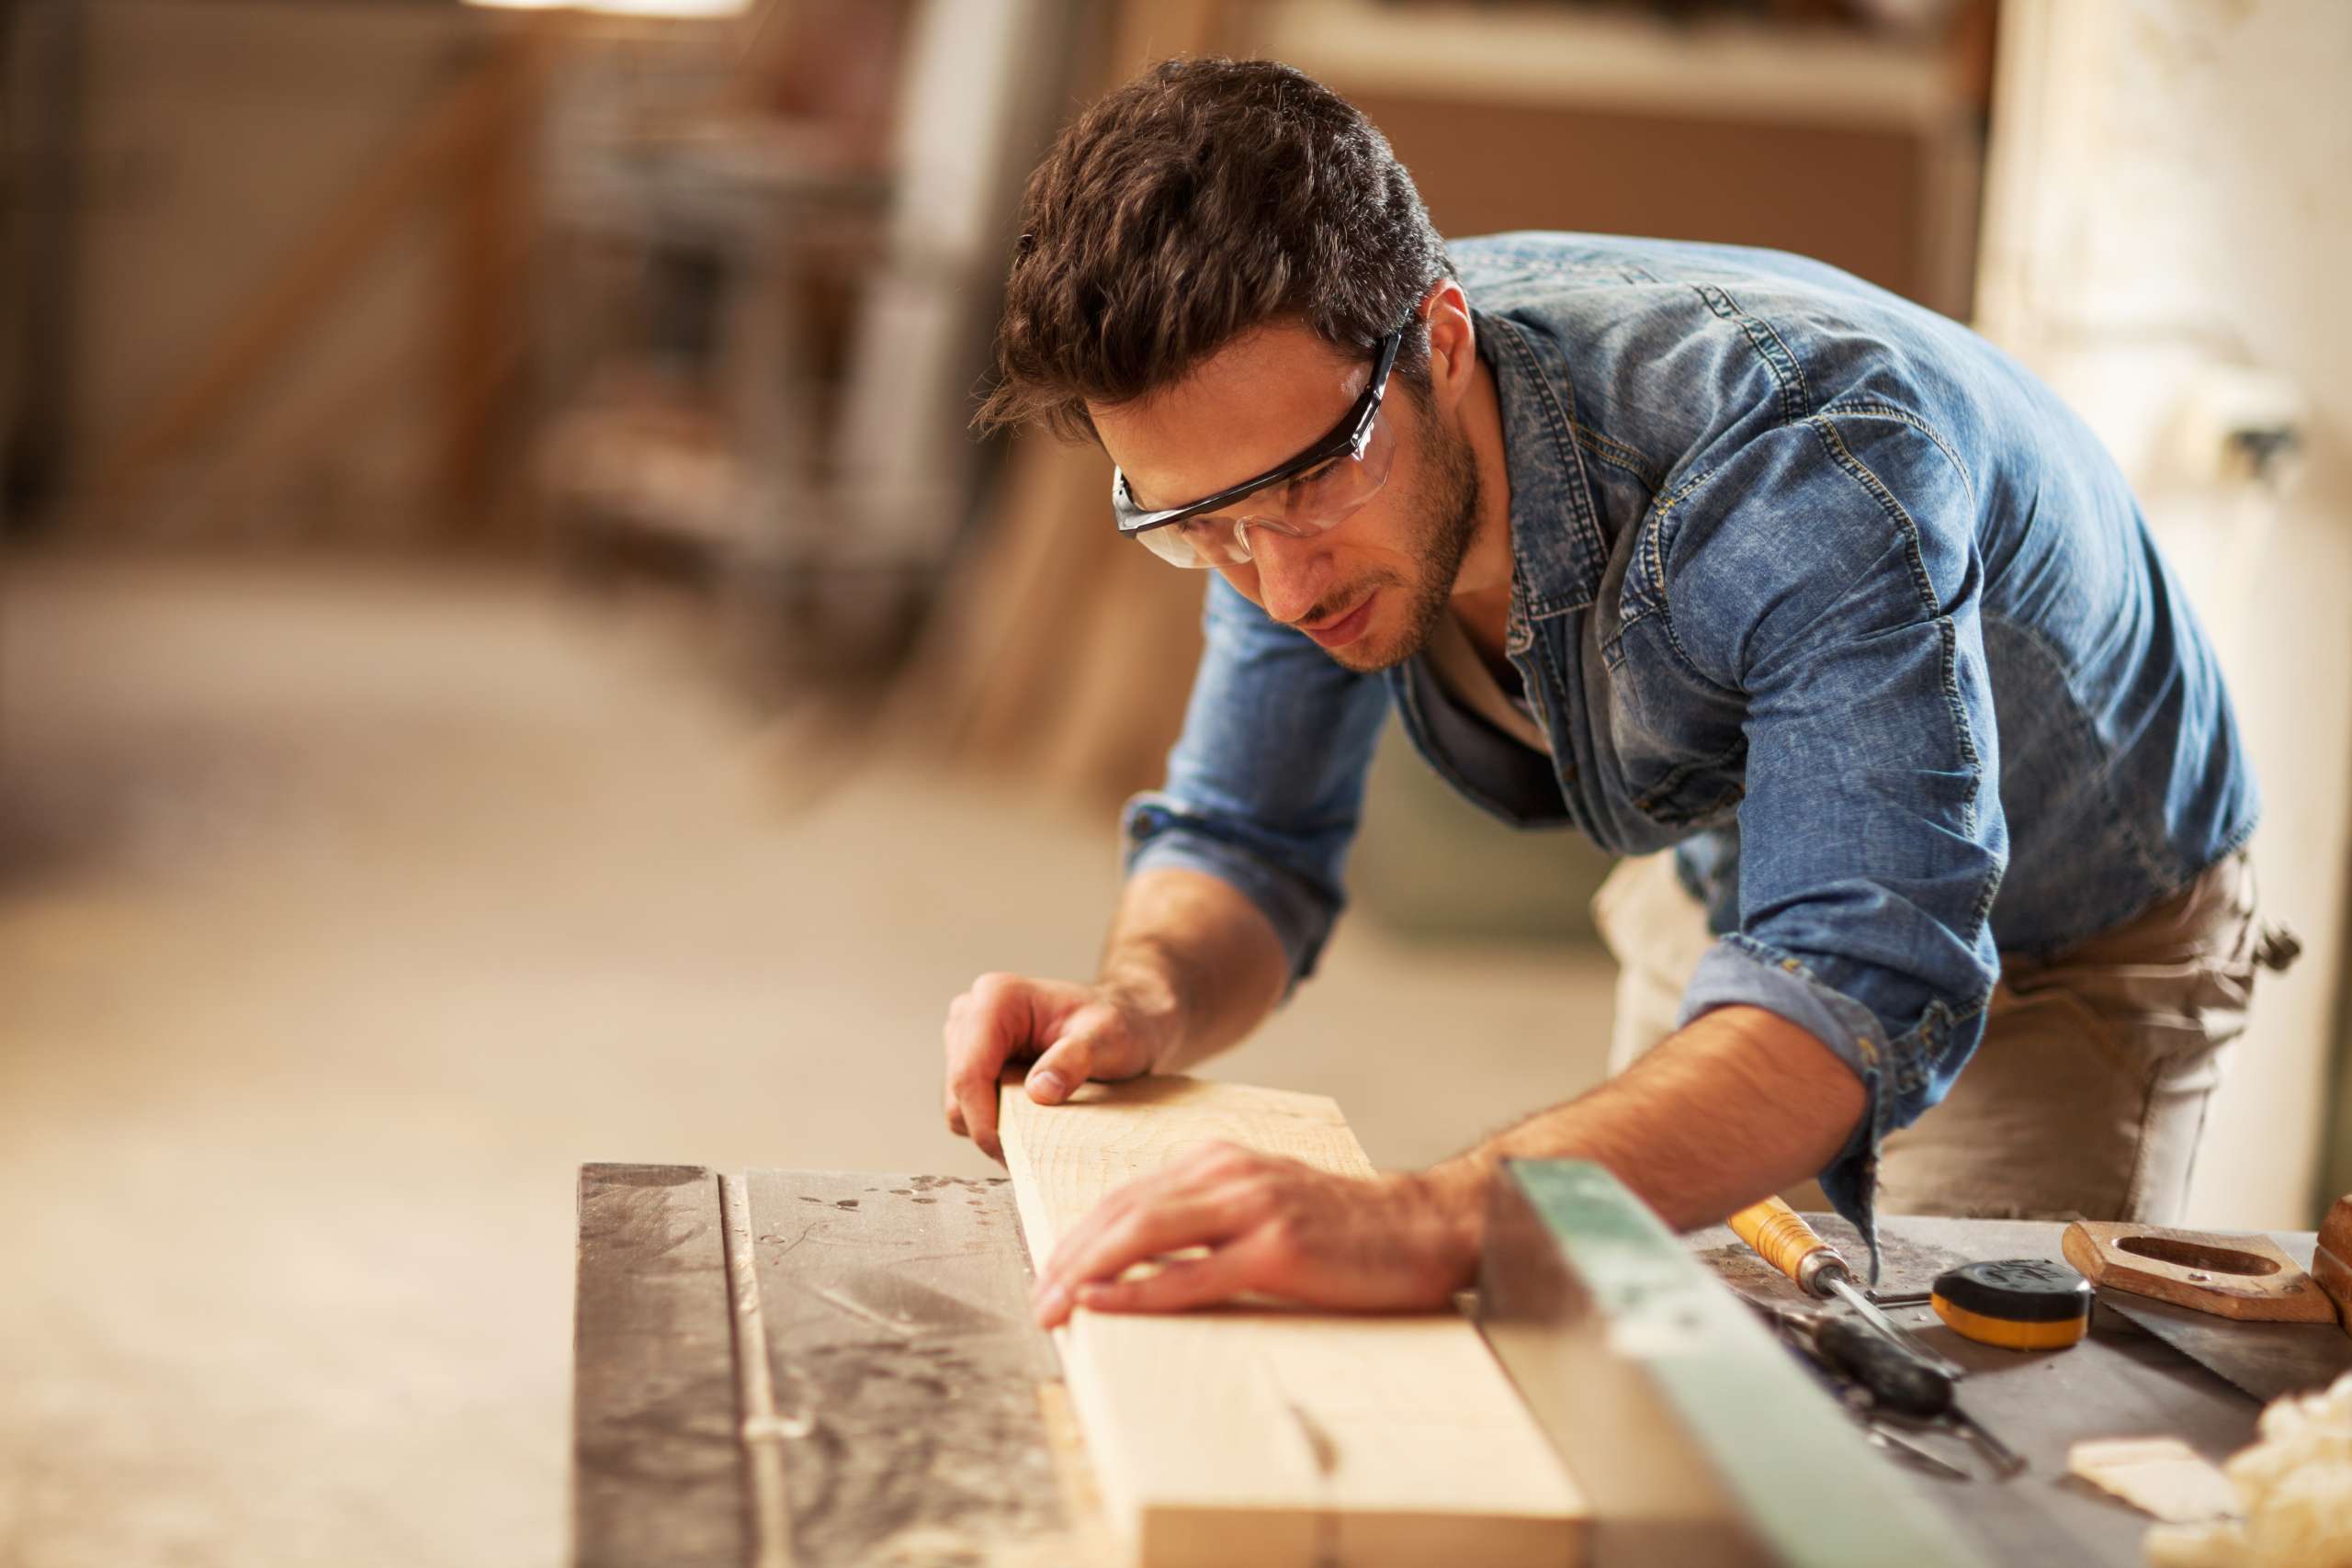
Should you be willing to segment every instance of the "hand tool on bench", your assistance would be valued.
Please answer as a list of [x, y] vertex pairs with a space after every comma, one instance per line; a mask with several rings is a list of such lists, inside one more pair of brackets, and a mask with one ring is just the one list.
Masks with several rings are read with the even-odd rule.
[[2086, 1331], [2093, 1292], [2087, 1280], [2075, 1268], [2045, 1258], [2017, 1258], [1964, 1264], [1939, 1273], [1927, 1300], [1940, 1319], [1956, 1334], [1976, 1342], [2018, 1351], [2063, 1349], [2080, 1342]]
[[[1850, 1369], [1820, 1342], [1819, 1327], [1824, 1315], [1799, 1312], [1747, 1297], [1747, 1304], [1828, 1380], [1861, 1422], [1867, 1439], [1903, 1462], [1944, 1480], [1966, 1481], [1971, 1474], [1902, 1435], [1878, 1408], [1879, 1396], [1862, 1383], [1858, 1369]], [[1838, 1320], [1847, 1330], [1868, 1338], [1868, 1333], [1847, 1320]], [[1882, 1352], [1890, 1348], [1883, 1339], [1870, 1338], [1871, 1346]]]
[[1881, 1310], [1929, 1305], [1954, 1333], [1979, 1343], [2018, 1351], [2064, 1348], [2079, 1342], [2086, 1332], [2093, 1292], [2087, 1280], [2070, 1266], [2045, 1258], [2016, 1258], [1969, 1263], [1942, 1270], [1930, 1289], [1900, 1292], [1871, 1292], [1870, 1298]]
[[1591, 1501], [1590, 1562], [1646, 1564], [1804, 1565], [1807, 1568], [1929, 1568], [1991, 1561], [1918, 1499], [1916, 1481], [1869, 1458], [1869, 1445], [1831, 1394], [1785, 1353], [1732, 1292], [1604, 1167], [1586, 1162], [1508, 1160], [1493, 1184], [1476, 1302], [1478, 1327]]
[[2317, 1237], [2309, 1274], [2268, 1236], [2189, 1231], [2123, 1223], [2077, 1222], [2064, 1234], [2061, 1249], [2099, 1289], [2098, 1302], [2110, 1312], [2158, 1338], [2261, 1402], [2325, 1385], [2352, 1368], [2352, 1338], [2337, 1323], [2352, 1294], [2352, 1196], [2337, 1200]]
[[1863, 1414], [1876, 1438], [1891, 1421], [1949, 1427], [1978, 1449], [2004, 1479], [2026, 1468], [2023, 1458], [1960, 1407], [1955, 1401], [1953, 1379], [1865, 1324], [1845, 1314], [1795, 1311], [1750, 1301], [1751, 1305], [1834, 1377], [1868, 1397]]
[[1865, 1427], [1865, 1435], [1868, 1440], [1899, 1461], [1937, 1478], [1949, 1481], [1967, 1481], [1973, 1478], [1967, 1471], [1952, 1464], [1896, 1431], [1882, 1419], [1871, 1419]]
[[2172, 1303], [2233, 1320], [2335, 1324], [2335, 1304], [2311, 1276], [2267, 1237], [2195, 1231], [2120, 1222], [2076, 1221], [2063, 1233], [2062, 1248], [2070, 1261], [2098, 1286]]
[[1839, 1300], [1892, 1342], [1951, 1381], [1965, 1376], [1964, 1370], [1944, 1358], [1893, 1321], [1869, 1297], [1840, 1254], [1783, 1201], [1771, 1197], [1735, 1214], [1727, 1222], [1734, 1233], [1810, 1296]]

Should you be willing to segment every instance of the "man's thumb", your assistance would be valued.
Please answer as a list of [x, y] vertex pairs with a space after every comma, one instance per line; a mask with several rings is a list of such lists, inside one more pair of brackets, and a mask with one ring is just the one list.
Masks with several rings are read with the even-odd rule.
[[1081, 1032], [1061, 1039], [1039, 1058], [1025, 1078], [1026, 1088], [1031, 1099], [1037, 1103], [1049, 1105], [1060, 1103], [1091, 1075], [1093, 1049], [1092, 1034]]

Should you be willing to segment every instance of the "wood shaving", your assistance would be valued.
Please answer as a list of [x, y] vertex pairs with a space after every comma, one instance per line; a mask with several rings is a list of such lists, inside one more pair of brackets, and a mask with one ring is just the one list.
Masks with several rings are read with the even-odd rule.
[[2223, 1472], [2177, 1438], [2105, 1439], [2074, 1443], [2068, 1452], [2068, 1471], [2158, 1519], [2174, 1523], [2204, 1522], [2236, 1516], [2239, 1506], [2236, 1493]]
[[2259, 1440], [2227, 1461], [2223, 1469], [2237, 1496], [2241, 1518], [2219, 1523], [2156, 1526], [2145, 1537], [2144, 1552], [2153, 1568], [2352, 1568], [2352, 1374], [2346, 1374], [2324, 1393], [2283, 1398], [2267, 1406], [2259, 1420]]

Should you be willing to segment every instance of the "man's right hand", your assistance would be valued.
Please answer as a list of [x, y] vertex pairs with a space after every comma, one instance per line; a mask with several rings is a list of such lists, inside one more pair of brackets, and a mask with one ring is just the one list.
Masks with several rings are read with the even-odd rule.
[[950, 1004], [944, 1032], [945, 1053], [944, 1115], [951, 1132], [968, 1136], [993, 1159], [1003, 1159], [998, 1131], [999, 1077], [1007, 1062], [1036, 1059], [1026, 1079], [1027, 1093], [1039, 1104], [1057, 1104], [1088, 1079], [1122, 1079], [1150, 1072], [1161, 1056], [1163, 1022], [1147, 1016], [1143, 1008], [1101, 987], [992, 973], [981, 976]]

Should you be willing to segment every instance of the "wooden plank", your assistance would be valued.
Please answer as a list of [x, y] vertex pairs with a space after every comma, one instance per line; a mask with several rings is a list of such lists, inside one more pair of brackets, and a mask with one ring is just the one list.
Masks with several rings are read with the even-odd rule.
[[727, 1272], [718, 1179], [704, 1167], [591, 1165], [581, 1168], [574, 1344], [574, 1427], [571, 1562], [579, 1568], [638, 1568], [653, 1562], [687, 1568], [741, 1568], [748, 1551]]
[[759, 1170], [747, 1176], [761, 1316], [764, 1319], [775, 1432], [782, 1444], [797, 1568], [946, 1562], [1004, 1568], [1101, 1562], [1066, 1498], [1040, 1390], [1058, 1391], [1059, 1365], [1027, 1309], [1028, 1278], [1008, 1183], [939, 1177]]
[[[1174, 1315], [1125, 1316], [1080, 1311], [1057, 1336], [1108, 1516], [1143, 1568], [1196, 1564], [1355, 1565], [1565, 1564], [1578, 1556], [1584, 1503], [1473, 1327], [1456, 1314], [1372, 1316], [1233, 1308]], [[1165, 1076], [1116, 1085], [1089, 1084], [1062, 1107], [1040, 1108], [1010, 1084], [1001, 1100], [1004, 1144], [1031, 1258], [1042, 1260], [1063, 1232], [1112, 1190], [1206, 1139], [1234, 1142], [1347, 1176], [1373, 1169], [1334, 1103], [1324, 1098]]]

